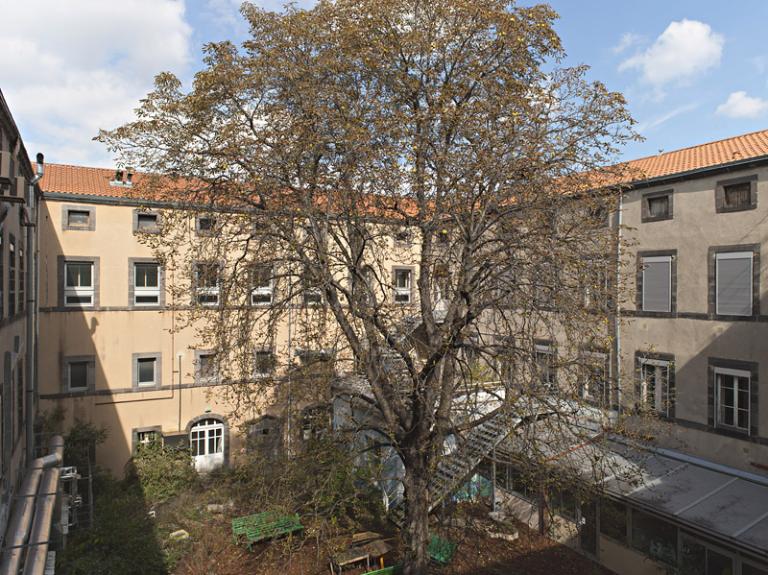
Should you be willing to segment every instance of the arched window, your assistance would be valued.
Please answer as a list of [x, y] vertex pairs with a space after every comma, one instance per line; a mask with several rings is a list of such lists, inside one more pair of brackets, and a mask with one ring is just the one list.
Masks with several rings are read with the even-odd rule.
[[206, 472], [224, 465], [225, 431], [225, 425], [220, 419], [210, 417], [199, 420], [190, 427], [190, 447], [196, 470]]

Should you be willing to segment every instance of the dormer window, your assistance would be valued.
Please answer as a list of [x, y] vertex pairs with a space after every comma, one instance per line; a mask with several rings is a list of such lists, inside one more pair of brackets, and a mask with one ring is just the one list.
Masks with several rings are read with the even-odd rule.
[[110, 182], [110, 185], [113, 186], [132, 187], [133, 170], [132, 168], [128, 168], [125, 170], [117, 168], [115, 172], [114, 177]]

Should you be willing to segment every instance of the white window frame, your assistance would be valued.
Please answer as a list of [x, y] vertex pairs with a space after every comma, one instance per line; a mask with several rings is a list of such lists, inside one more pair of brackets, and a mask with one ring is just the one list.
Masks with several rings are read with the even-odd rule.
[[[642, 263], [643, 267], [642, 271], [643, 277], [642, 310], [659, 313], [669, 313], [672, 309], [672, 270], [673, 256], [669, 255], [663, 256], [642, 256]], [[645, 274], [646, 272], [646, 263], [668, 263], [668, 292], [669, 296], [667, 302], [667, 310], [647, 310], [646, 300], [647, 286]]]
[[[595, 351], [593, 352], [584, 352], [584, 359], [592, 365], [598, 365], [604, 369], [605, 378], [602, 382], [602, 389], [603, 395], [610, 395], [609, 391], [610, 371], [610, 366], [608, 361], [609, 357], [607, 353]], [[605, 398], [600, 396], [593, 387], [599, 384], [591, 380], [592, 371], [590, 368], [589, 373], [589, 377], [583, 387], [582, 394], [583, 399], [590, 402], [602, 403]]]
[[[160, 305], [161, 273], [160, 264], [155, 262], [134, 262], [133, 267], [133, 276], [134, 298], [133, 305], [139, 307], [155, 307]], [[140, 266], [153, 266], [157, 267], [157, 286], [153, 287], [137, 286], [137, 268]], [[139, 297], [153, 297], [157, 300], [153, 302], [140, 302]]]
[[[751, 398], [752, 374], [748, 371], [729, 368], [715, 367], [714, 372], [715, 396], [715, 423], [716, 427], [735, 430], [740, 432], [749, 434], [751, 429]], [[718, 376], [722, 375], [740, 378], [746, 378], [747, 382], [747, 402], [746, 407], [740, 406], [738, 389], [735, 386], [734, 393], [734, 405], [730, 408], [734, 413], [734, 425], [723, 423], [721, 414], [722, 404], [722, 400], [721, 383]], [[747, 417], [746, 427], [740, 427], [738, 424], [738, 414], [740, 410], [746, 411]]]
[[[93, 307], [95, 299], [95, 281], [96, 283], [95, 273], [96, 267], [94, 262], [82, 261], [64, 261], [64, 303], [65, 307]], [[91, 267], [91, 284], [89, 287], [83, 286], [67, 286], [68, 272], [69, 265], [87, 265]], [[69, 297], [86, 298], [90, 298], [89, 302], [69, 302]]]
[[[190, 429], [190, 447], [193, 457], [221, 454], [225, 453], [224, 449], [225, 445], [224, 426], [223, 422], [215, 418], [206, 418], [192, 425]], [[210, 443], [213, 439], [214, 447], [212, 451], [210, 448]], [[197, 449], [202, 445], [202, 450]]]
[[[641, 398], [643, 405], [647, 407], [656, 413], [668, 417], [670, 404], [669, 390], [672, 361], [641, 357], [637, 359], [640, 365], [640, 376]], [[662, 390], [654, 389], [654, 405], [649, 405], [648, 398], [648, 383], [643, 375], [643, 365], [648, 365], [658, 369], [659, 368], [666, 369], [666, 378], [661, 382]], [[657, 370], [655, 376], [657, 379], [659, 375]]]
[[[66, 377], [67, 391], [74, 392], [85, 392], [90, 388], [89, 381], [90, 375], [89, 371], [91, 368], [89, 360], [77, 360], [68, 360], [66, 366]], [[72, 387], [72, 377], [71, 368], [73, 364], [85, 364], [85, 386]]]
[[155, 429], [150, 429], [152, 430], [136, 431], [136, 445], [137, 449], [144, 445], [148, 445], [158, 440], [162, 446], [163, 440], [163, 436], [159, 431]]
[[[393, 273], [394, 302], [399, 305], [407, 305], [411, 303], [411, 299], [413, 280], [413, 270], [409, 268], [394, 268]], [[407, 286], [398, 286], [397, 283], [398, 273], [402, 273], [406, 273], [407, 282]]]
[[[195, 375], [196, 373], [196, 383], [201, 384], [217, 383], [220, 379], [220, 371], [216, 353], [212, 351], [198, 351], [196, 358]], [[209, 358], [212, 363], [213, 373], [209, 375], [203, 375], [203, 358]]]
[[[220, 297], [221, 275], [222, 270], [220, 265], [216, 262], [197, 262], [195, 265], [195, 281], [197, 285], [195, 291], [197, 304], [206, 307], [217, 307], [220, 303]], [[199, 285], [200, 277], [200, 266], [216, 266], [217, 270], [216, 281], [216, 286], [208, 287]], [[215, 296], [215, 301], [201, 301], [201, 296]]]
[[[252, 288], [251, 293], [251, 306], [268, 306], [273, 303], [274, 291], [274, 281], [271, 276], [267, 286], [257, 286]], [[254, 301], [258, 297], [268, 297], [269, 301], [268, 302]]]
[[[754, 296], [753, 289], [754, 261], [754, 253], [750, 251], [740, 251], [738, 252], [720, 252], [715, 254], [715, 313], [718, 315], [738, 315], [744, 317], [748, 317], [753, 315], [753, 311], [754, 305], [752, 304]], [[720, 311], [720, 301], [718, 297], [719, 290], [720, 274], [719, 264], [720, 260], [727, 260], [731, 259], [750, 259], [750, 270], [748, 283], [749, 287], [750, 314], [722, 314]]]
[[[557, 382], [555, 362], [556, 358], [554, 345], [536, 344], [534, 349], [537, 374], [539, 383], [545, 387], [545, 389], [552, 389], [556, 387]], [[544, 354], [548, 356], [548, 372], [552, 381], [545, 382], [540, 379], [542, 375], [538, 359], [540, 354]]]
[[[136, 380], [135, 385], [140, 388], [149, 387], [155, 387], [159, 384], [158, 363], [157, 357], [147, 357], [138, 357], [133, 360], [136, 362]], [[140, 378], [141, 377], [140, 364], [143, 362], [148, 362], [152, 361], [153, 371], [153, 377], [151, 382], [142, 382]]]
[[[305, 289], [302, 295], [303, 302], [305, 306], [319, 306], [323, 304], [323, 295], [321, 290], [317, 287], [310, 287]], [[317, 298], [317, 301], [310, 301], [309, 298]]]

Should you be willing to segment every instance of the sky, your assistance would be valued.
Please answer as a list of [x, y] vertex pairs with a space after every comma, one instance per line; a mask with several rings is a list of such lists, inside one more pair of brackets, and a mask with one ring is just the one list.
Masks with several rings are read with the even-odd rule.
[[[0, 84], [30, 155], [42, 150], [50, 162], [112, 167], [112, 157], [102, 144], [92, 141], [100, 128], [113, 128], [131, 119], [140, 99], [151, 89], [155, 74], [169, 70], [187, 82], [201, 66], [202, 47], [208, 42], [228, 39], [238, 42], [247, 37], [248, 29], [239, 14], [239, 0], [0, 0], [0, 53]], [[589, 79], [602, 81], [611, 90], [623, 92], [644, 141], [630, 144], [622, 150], [621, 158], [631, 159], [677, 149], [768, 127], [768, 44], [762, 41], [768, 10], [767, 0], [643, 0], [551, 0], [550, 5], [561, 15], [555, 26], [567, 53], [562, 65], [589, 65]], [[282, 2], [278, 0], [256, 0], [266, 9], [280, 9]], [[300, 0], [298, 6], [311, 5], [312, 0]], [[523, 6], [535, 0], [519, 0]]]

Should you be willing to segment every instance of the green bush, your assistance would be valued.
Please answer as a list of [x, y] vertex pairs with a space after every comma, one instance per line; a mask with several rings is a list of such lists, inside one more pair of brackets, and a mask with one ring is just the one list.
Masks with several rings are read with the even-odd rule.
[[194, 486], [200, 478], [194, 469], [189, 451], [166, 447], [157, 441], [141, 446], [129, 465], [128, 476], [135, 475], [143, 491], [144, 497], [148, 503], [153, 504], [166, 501], [184, 490]]

